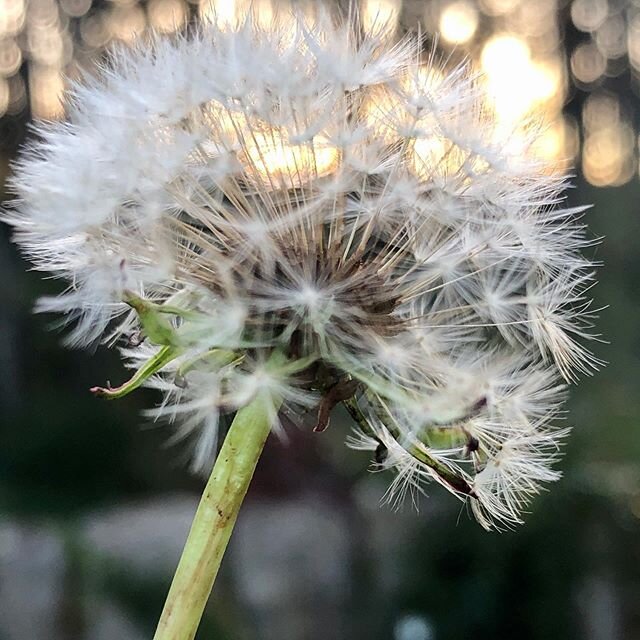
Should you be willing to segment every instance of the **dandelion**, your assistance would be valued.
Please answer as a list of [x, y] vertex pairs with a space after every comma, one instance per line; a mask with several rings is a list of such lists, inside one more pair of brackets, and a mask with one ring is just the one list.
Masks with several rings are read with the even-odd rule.
[[[387, 497], [393, 504], [408, 491], [415, 497], [433, 480], [467, 503], [484, 528], [514, 525], [543, 483], [559, 478], [551, 467], [567, 429], [555, 425], [568, 383], [600, 364], [580, 341], [589, 336], [593, 318], [588, 292], [593, 281], [592, 266], [579, 252], [588, 245], [578, 210], [563, 206], [566, 177], [553, 174], [528, 151], [537, 136], [532, 126], [516, 154], [483, 98], [482, 83], [465, 65], [450, 70], [432, 54], [424, 58], [420, 38], [410, 36], [393, 45], [380, 29], [369, 32], [321, 13], [312, 18], [278, 15], [267, 25], [250, 16], [235, 28], [210, 24], [186, 36], [153, 39], [132, 49], [117, 49], [108, 64], [70, 89], [67, 123], [38, 125], [38, 138], [16, 164], [12, 186], [19, 198], [3, 215], [33, 266], [67, 281], [63, 294], [40, 301], [40, 310], [60, 312], [74, 326], [66, 339], [75, 346], [101, 339], [118, 344], [134, 375], [120, 387], [94, 387], [95, 394], [115, 399], [144, 384], [160, 390], [164, 399], [149, 413], [174, 425], [175, 438], [192, 441], [194, 469], [209, 472], [218, 450], [218, 433], [225, 416], [236, 416], [219, 457], [227, 462], [226, 442], [255, 462], [269, 430], [281, 428], [278, 416], [316, 413], [316, 431], [326, 429], [333, 406], [343, 402], [356, 423], [350, 445], [375, 452], [375, 467], [397, 473]], [[228, 497], [216, 491], [221, 518]]]

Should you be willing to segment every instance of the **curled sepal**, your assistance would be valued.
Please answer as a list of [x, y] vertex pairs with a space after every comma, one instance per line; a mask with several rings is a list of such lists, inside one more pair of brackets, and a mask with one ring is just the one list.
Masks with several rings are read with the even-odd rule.
[[120, 398], [128, 394], [142, 385], [148, 379], [163, 368], [167, 364], [180, 355], [180, 350], [172, 346], [168, 345], [163, 347], [143, 365], [142, 365], [130, 379], [116, 388], [95, 386], [89, 390], [97, 396], [113, 399]]

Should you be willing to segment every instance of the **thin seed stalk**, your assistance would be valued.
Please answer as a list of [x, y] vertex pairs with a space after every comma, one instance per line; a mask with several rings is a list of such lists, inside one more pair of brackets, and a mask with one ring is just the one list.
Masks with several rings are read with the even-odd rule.
[[228, 432], [202, 496], [160, 618], [153, 640], [193, 640], [217, 574], [240, 508], [270, 430], [271, 422], [270, 417], [277, 408], [272, 397], [261, 394], [248, 405], [238, 411]]

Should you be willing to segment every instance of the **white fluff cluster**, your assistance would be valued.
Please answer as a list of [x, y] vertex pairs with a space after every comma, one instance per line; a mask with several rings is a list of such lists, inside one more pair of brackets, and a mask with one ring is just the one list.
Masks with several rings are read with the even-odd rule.
[[188, 36], [159, 39], [115, 52], [109, 65], [72, 87], [67, 122], [37, 126], [38, 138], [15, 165], [16, 205], [4, 213], [28, 259], [39, 269], [69, 282], [62, 295], [42, 301], [40, 307], [76, 321], [68, 340], [84, 345], [102, 336], [125, 338], [124, 354], [136, 373], [123, 387], [95, 390], [114, 398], [144, 383], [163, 390], [165, 400], [152, 412], [177, 424], [176, 436], [195, 439], [194, 466], [206, 469], [215, 457], [219, 419], [260, 396], [267, 397], [275, 426], [280, 412], [318, 412], [317, 431], [325, 428], [333, 405], [343, 401], [358, 425], [352, 446], [376, 450], [376, 465], [399, 473], [392, 488], [397, 495], [433, 479], [469, 503], [483, 526], [515, 523], [541, 483], [559, 478], [551, 468], [563, 430], [552, 426], [563, 399], [564, 383], [599, 364], [575, 338], [587, 337], [592, 315], [585, 293], [592, 282], [591, 265], [579, 253], [587, 243], [575, 209], [561, 208], [565, 178], [551, 175], [527, 151], [536, 134], [521, 142], [499, 131], [477, 80], [462, 66], [450, 71], [422, 52], [418, 37], [392, 45], [384, 38], [322, 15], [310, 19], [285, 15], [266, 27], [250, 17], [232, 31], [212, 24]]

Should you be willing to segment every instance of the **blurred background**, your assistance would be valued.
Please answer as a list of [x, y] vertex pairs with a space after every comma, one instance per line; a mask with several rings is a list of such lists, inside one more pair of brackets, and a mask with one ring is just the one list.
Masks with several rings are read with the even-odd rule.
[[[533, 114], [542, 114], [549, 126], [535, 151], [561, 169], [575, 168], [577, 186], [568, 194], [571, 204], [594, 203], [587, 217], [592, 235], [607, 237], [594, 253], [604, 264], [595, 293], [598, 305], [608, 305], [598, 325], [611, 344], [595, 346], [595, 352], [610, 363], [604, 371], [572, 391], [570, 422], [576, 426], [561, 465], [565, 478], [536, 500], [524, 527], [502, 534], [484, 532], [451, 496], [434, 486], [416, 514], [408, 505], [399, 513], [379, 504], [390, 478], [367, 472], [367, 456], [345, 449], [339, 420], [323, 435], [293, 431], [288, 445], [271, 438], [260, 464], [198, 637], [203, 640], [359, 638], [371, 640], [536, 639], [634, 640], [640, 638], [640, 228], [638, 149], [640, 93], [640, 0], [374, 0], [362, 2], [362, 21], [389, 21], [389, 38], [420, 23], [444, 51], [468, 55], [485, 72], [496, 115], [509, 128]], [[137, 640], [151, 637], [203, 483], [183, 470], [180, 451], [167, 447], [164, 428], [145, 425], [139, 411], [156, 400], [145, 390], [113, 404], [96, 400], [86, 391], [91, 384], [123, 378], [118, 353], [100, 349], [93, 353], [64, 349], [50, 319], [30, 313], [36, 297], [59, 287], [30, 272], [0, 228], [0, 640]], [[64, 118], [63, 95], [66, 80], [96, 63], [113, 40], [131, 42], [152, 30], [170, 32], [212, 15], [231, 24], [247, 10], [247, 2], [225, 0], [0, 0], [0, 200], [12, 156], [28, 136], [30, 120]], [[260, 16], [288, 9], [288, 2], [254, 0]]]

